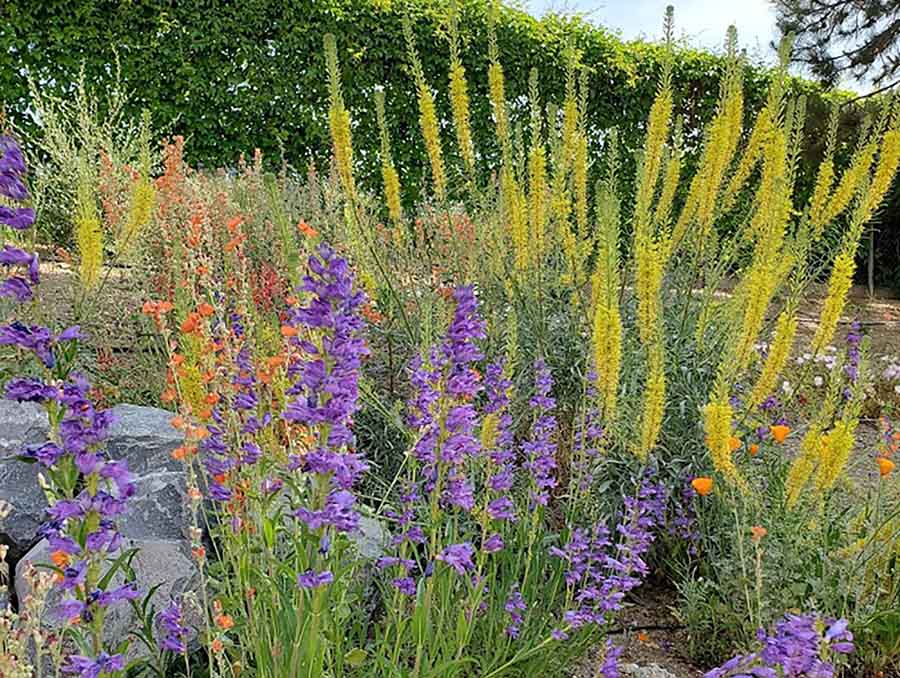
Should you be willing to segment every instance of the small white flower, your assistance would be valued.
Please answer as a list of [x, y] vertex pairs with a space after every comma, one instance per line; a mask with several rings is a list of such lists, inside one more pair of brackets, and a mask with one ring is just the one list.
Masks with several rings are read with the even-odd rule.
[[785, 380], [782, 384], [782, 389], [785, 393], [789, 395], [793, 392], [793, 388], [789, 381]]
[[823, 385], [824, 381], [822, 377], [817, 375], [816, 377], [815, 375], [813, 382], [816, 387], [820, 387]]
[[895, 394], [896, 392], [899, 396], [900, 394], [900, 384], [896, 384], [894, 388]]

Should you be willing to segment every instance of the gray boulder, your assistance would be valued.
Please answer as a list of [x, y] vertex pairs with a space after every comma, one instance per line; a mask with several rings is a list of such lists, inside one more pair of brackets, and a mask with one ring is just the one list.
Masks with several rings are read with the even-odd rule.
[[[137, 584], [144, 595], [157, 586], [150, 603], [157, 612], [167, 605], [170, 600], [183, 594], [197, 591], [199, 586], [199, 574], [190, 554], [189, 545], [184, 541], [141, 539], [128, 539], [124, 545], [124, 549], [138, 549], [131, 563]], [[131, 629], [140, 628], [140, 622], [135, 617], [131, 607], [126, 601], [110, 607], [104, 622], [104, 635], [107, 646], [114, 646], [127, 638]], [[30, 592], [25, 573], [28, 563], [38, 566], [51, 560], [47, 541], [41, 541], [17, 564], [15, 578], [15, 589], [19, 600], [23, 602]], [[126, 656], [130, 659], [146, 655], [146, 648], [138, 641], [133, 641]], [[45, 625], [52, 626], [61, 623], [50, 613], [44, 620]], [[113, 578], [110, 588], [121, 585], [124, 580], [120, 573]], [[57, 591], [47, 605], [50, 611], [61, 598]]]
[[113, 458], [127, 460], [130, 471], [137, 476], [164, 471], [179, 472], [183, 470], [182, 463], [172, 458], [170, 453], [183, 442], [183, 435], [170, 424], [173, 413], [156, 408], [124, 404], [112, 408], [114, 420], [110, 428], [106, 444], [109, 455]]
[[37, 531], [43, 521], [43, 514], [47, 504], [45, 495], [38, 482], [39, 465], [23, 463], [15, 458], [25, 446], [43, 443], [47, 440], [49, 425], [46, 413], [41, 407], [32, 403], [19, 403], [0, 399], [0, 500], [11, 506], [9, 514], [0, 521], [0, 542], [8, 544], [10, 548], [9, 559], [13, 561], [22, 556], [36, 541]]
[[136, 494], [128, 500], [128, 508], [119, 522], [120, 531], [125, 538], [138, 540], [170, 540], [189, 539], [190, 509], [186, 495], [186, 485], [184, 472], [165, 471], [136, 478]]

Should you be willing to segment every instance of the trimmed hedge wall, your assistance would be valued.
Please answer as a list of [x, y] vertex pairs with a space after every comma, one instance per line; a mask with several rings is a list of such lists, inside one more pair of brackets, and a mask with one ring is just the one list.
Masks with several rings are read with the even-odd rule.
[[[73, 87], [83, 63], [89, 84], [111, 83], [118, 58], [123, 85], [131, 92], [135, 116], [146, 106], [156, 123], [188, 138], [188, 160], [208, 166], [233, 165], [239, 155], [259, 147], [270, 159], [282, 157], [301, 169], [310, 158], [320, 164], [328, 158], [327, 98], [322, 36], [329, 31], [337, 36], [347, 105], [355, 121], [354, 138], [363, 181], [377, 177], [373, 89], [384, 86], [397, 163], [406, 187], [423, 186], [424, 154], [419, 140], [417, 107], [401, 29], [402, 16], [411, 17], [427, 79], [439, 92], [439, 111], [450, 120], [446, 90], [449, 47], [444, 26], [447, 0], [0, 0], [0, 104], [17, 124], [31, 130], [26, 73], [63, 96]], [[616, 125], [626, 148], [638, 148], [644, 121], [656, 89], [660, 49], [645, 43], [622, 43], [618, 38], [581, 20], [550, 16], [540, 20], [515, 9], [503, 8], [497, 24], [498, 45], [507, 79], [507, 94], [515, 109], [517, 98], [526, 94], [530, 67], [539, 68], [542, 99], [561, 102], [565, 83], [563, 51], [569, 39], [583, 52], [583, 62], [590, 68], [590, 122], [597, 130]], [[471, 89], [473, 134], [479, 150], [496, 153], [487, 96], [487, 0], [463, 0], [460, 26], [464, 61]], [[722, 59], [708, 52], [679, 50], [674, 74], [686, 139], [690, 140], [713, 112], [718, 94]], [[818, 157], [828, 108], [822, 91], [811, 82], [795, 82], [809, 97], [810, 120], [808, 157]], [[769, 73], [765, 68], [746, 67], [747, 109], [754, 110], [764, 99]], [[845, 121], [844, 139], [852, 144], [855, 113]], [[446, 126], [445, 151], [453, 153], [452, 133]], [[899, 212], [894, 199], [885, 219]]]

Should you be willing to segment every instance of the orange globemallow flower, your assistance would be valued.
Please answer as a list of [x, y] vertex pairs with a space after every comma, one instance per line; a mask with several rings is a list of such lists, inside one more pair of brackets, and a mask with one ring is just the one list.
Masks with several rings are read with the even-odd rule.
[[777, 443], [782, 444], [786, 439], [790, 433], [791, 429], [785, 425], [775, 425], [770, 427], [770, 430], [774, 438]]
[[767, 528], [760, 526], [752, 526], [750, 529], [752, 536], [753, 542], [758, 542], [762, 540], [767, 534]]
[[892, 473], [896, 466], [894, 462], [889, 459], [885, 457], [879, 457], [875, 460], [879, 468], [879, 472], [881, 477], [886, 477]]
[[234, 627], [234, 619], [229, 615], [223, 613], [216, 616], [214, 621], [218, 627], [224, 630], [228, 630]]
[[283, 337], [292, 337], [297, 336], [298, 332], [298, 328], [288, 325], [283, 325], [281, 328], [281, 333]]
[[63, 551], [59, 550], [55, 551], [51, 554], [51, 560], [55, 566], [62, 569], [66, 568], [69, 564], [71, 560], [69, 554]]
[[220, 639], [217, 638], [212, 641], [211, 645], [211, 649], [212, 649], [214, 653], [218, 654], [222, 652], [225, 647]]
[[319, 233], [316, 229], [310, 226], [302, 219], [297, 226], [298, 230], [305, 236], [309, 238], [314, 238], [318, 237]]
[[713, 479], [709, 477], [698, 477], [691, 480], [691, 485], [696, 492], [702, 496], [708, 496], [712, 491], [714, 483]]
[[729, 446], [732, 452], [738, 451], [742, 445], [741, 440], [735, 436], [731, 436], [729, 439]]
[[209, 317], [213, 315], [215, 311], [214, 307], [210, 303], [204, 302], [198, 305], [197, 310], [200, 316], [205, 317]]

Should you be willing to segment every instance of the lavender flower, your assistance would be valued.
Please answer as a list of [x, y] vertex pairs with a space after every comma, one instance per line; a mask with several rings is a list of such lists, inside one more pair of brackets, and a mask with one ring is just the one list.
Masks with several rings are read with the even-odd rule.
[[186, 627], [181, 603], [173, 600], [169, 605], [157, 614], [156, 620], [161, 632], [158, 641], [159, 649], [183, 655], [187, 650], [187, 642], [191, 633], [190, 629]]
[[316, 589], [331, 583], [335, 580], [333, 573], [329, 571], [315, 572], [312, 570], [308, 570], [298, 575], [297, 580], [298, 586], [303, 589]]

